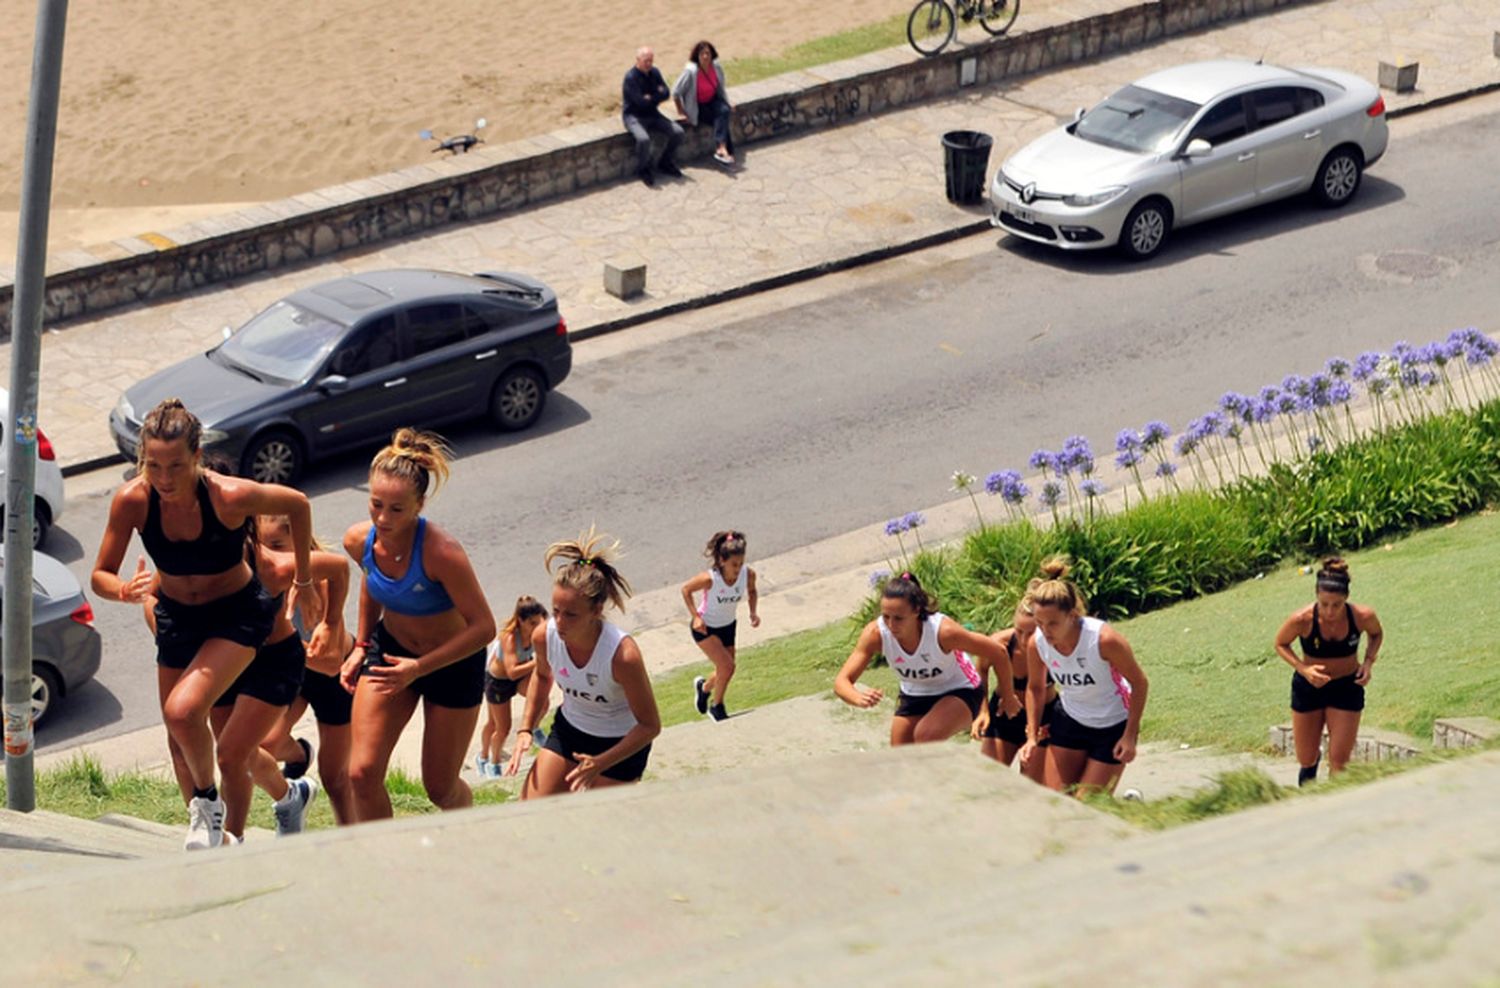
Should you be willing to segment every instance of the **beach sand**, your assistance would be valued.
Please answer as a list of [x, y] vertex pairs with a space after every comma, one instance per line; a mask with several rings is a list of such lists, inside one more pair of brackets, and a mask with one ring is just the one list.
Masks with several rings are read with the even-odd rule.
[[[908, 0], [883, 0], [853, 8], [809, 7], [804, 0], [634, 0], [621, 4], [534, 4], [508, 0], [444, 0], [422, 5], [392, 0], [238, 3], [203, 0], [77, 0], [69, 6], [54, 180], [51, 251], [175, 225], [212, 214], [430, 160], [432, 145], [417, 136], [426, 127], [441, 136], [467, 132], [479, 117], [487, 118], [486, 140], [500, 142], [618, 114], [620, 80], [639, 44], [652, 43], [669, 84], [700, 37], [713, 40], [724, 58], [777, 55], [798, 43], [903, 12]], [[13, 259], [36, 6], [29, 0], [0, 0], [0, 17], [16, 28], [0, 34], [0, 264]]]

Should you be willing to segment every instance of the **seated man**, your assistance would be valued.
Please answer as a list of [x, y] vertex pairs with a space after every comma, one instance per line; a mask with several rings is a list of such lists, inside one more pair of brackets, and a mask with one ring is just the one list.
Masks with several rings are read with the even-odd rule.
[[654, 66], [654, 51], [649, 47], [642, 46], [637, 52], [634, 66], [625, 74], [623, 82], [623, 122], [636, 143], [637, 174], [647, 186], [655, 185], [651, 155], [651, 133], [666, 134], [666, 145], [655, 168], [670, 176], [682, 176], [675, 160], [675, 152], [684, 134], [681, 126], [660, 113], [659, 105], [671, 96], [662, 74]]

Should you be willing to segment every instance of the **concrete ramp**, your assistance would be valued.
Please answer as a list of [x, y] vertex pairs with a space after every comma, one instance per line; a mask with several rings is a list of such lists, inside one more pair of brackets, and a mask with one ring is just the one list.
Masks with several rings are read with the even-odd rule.
[[6, 963], [19, 984], [119, 978], [144, 984], [207, 981], [262, 984], [619, 983], [622, 970], [641, 982], [692, 981], [689, 971], [718, 966], [718, 952], [779, 943], [887, 908], [912, 910], [929, 932], [953, 921], [948, 902], [981, 878], [1089, 846], [1110, 845], [1129, 833], [1123, 824], [1044, 791], [955, 745], [846, 754], [764, 769], [726, 772], [709, 777], [315, 834], [268, 844], [118, 864], [0, 888], [10, 902], [6, 938], [29, 946]]
[[48, 879], [61, 873], [112, 862], [130, 861], [140, 858], [182, 853], [183, 830], [179, 828], [170, 835], [143, 829], [129, 829], [103, 822], [95, 822], [45, 811], [26, 814], [0, 808], [0, 883]]

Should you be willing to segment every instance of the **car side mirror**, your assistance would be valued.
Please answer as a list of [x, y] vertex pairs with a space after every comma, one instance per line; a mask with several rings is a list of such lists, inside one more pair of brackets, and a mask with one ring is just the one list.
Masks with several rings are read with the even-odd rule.
[[326, 394], [333, 394], [347, 391], [349, 387], [349, 379], [342, 375], [335, 374], [326, 376], [317, 382], [317, 387]]
[[1181, 156], [1187, 158], [1194, 158], [1207, 156], [1212, 150], [1212, 146], [1207, 140], [1200, 138], [1195, 138], [1190, 140], [1184, 149]]

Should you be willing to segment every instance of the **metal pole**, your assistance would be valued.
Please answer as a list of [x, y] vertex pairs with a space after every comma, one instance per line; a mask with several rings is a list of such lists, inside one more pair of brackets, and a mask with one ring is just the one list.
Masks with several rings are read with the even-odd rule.
[[42, 306], [53, 162], [67, 4], [66, 0], [39, 0], [21, 191], [16, 277], [13, 297], [10, 390], [7, 455], [3, 631], [3, 702], [6, 796], [8, 809], [31, 812], [35, 807], [31, 694], [33, 587], [32, 539]]

